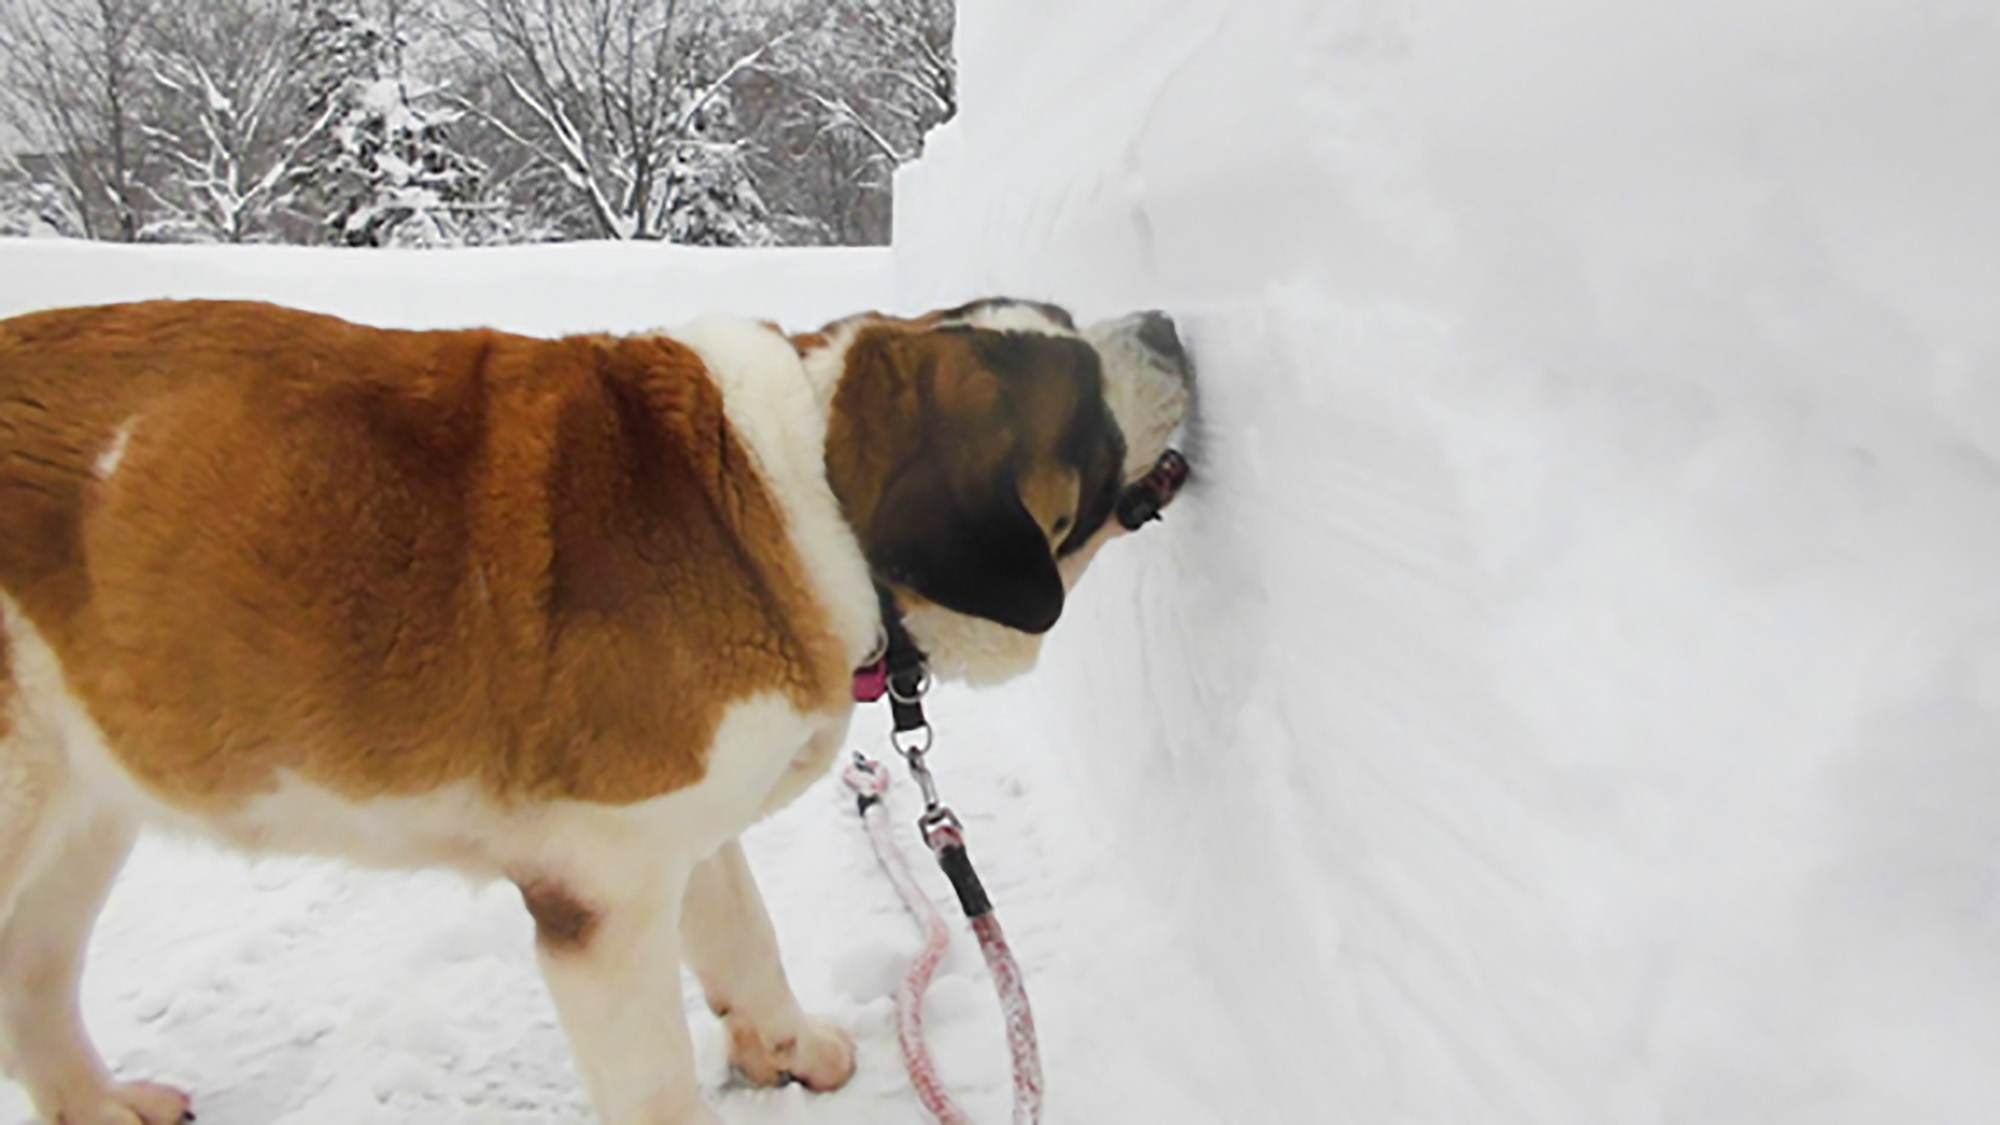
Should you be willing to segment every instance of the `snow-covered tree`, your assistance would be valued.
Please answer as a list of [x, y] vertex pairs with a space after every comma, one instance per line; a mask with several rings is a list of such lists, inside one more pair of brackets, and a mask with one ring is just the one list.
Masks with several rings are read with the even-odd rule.
[[820, 240], [841, 243], [882, 243], [888, 240], [890, 189], [895, 168], [920, 154], [925, 133], [955, 113], [955, 67], [951, 52], [954, 15], [952, 0], [796, 0], [792, 13], [797, 27], [770, 67], [771, 83], [757, 92], [748, 115], [759, 143], [759, 173], [775, 208], [812, 223]]
[[477, 240], [478, 200], [484, 166], [452, 147], [450, 133], [460, 114], [448, 108], [422, 106], [423, 91], [412, 91], [405, 79], [387, 78], [353, 83], [341, 96], [343, 111], [333, 131], [339, 153], [330, 167], [337, 206], [326, 218], [336, 241], [352, 246], [417, 245], [428, 246], [456, 245]]
[[854, 132], [890, 167], [916, 158], [928, 130], [955, 115], [955, 65], [950, 47], [954, 21], [953, 0], [837, 0], [823, 5], [820, 21], [789, 48], [790, 62], [802, 76], [803, 103], [817, 111], [826, 127]]
[[142, 182], [147, 155], [139, 130], [140, 107], [147, 90], [140, 60], [141, 43], [162, 0], [0, 0], [0, 114], [26, 152], [34, 155], [32, 179], [60, 194], [65, 214], [89, 237], [132, 241], [140, 232], [145, 206]]
[[306, 74], [300, 85], [308, 114], [333, 113], [333, 125], [308, 154], [298, 178], [333, 241], [349, 246], [450, 245], [489, 240], [498, 225], [492, 211], [479, 205], [478, 198], [486, 170], [480, 161], [455, 147], [454, 129], [461, 115], [405, 71], [407, 41], [399, 18], [416, 14], [394, 0], [370, 10], [359, 0], [302, 0], [308, 24]]
[[0, 0], [0, 136], [16, 143], [9, 201], [93, 238], [328, 241], [365, 246], [584, 238], [651, 238], [710, 245], [881, 242], [888, 236], [890, 173], [920, 149], [924, 130], [952, 113], [951, 0]]
[[560, 184], [565, 214], [557, 220], [586, 238], [692, 238], [713, 244], [757, 244], [771, 237], [727, 103], [730, 86], [764, 60], [781, 34], [771, 31], [770, 12], [722, 0], [451, 0], [461, 18], [454, 21], [457, 42], [475, 67], [495, 77], [483, 98], [466, 97], [461, 104], [529, 156], [517, 185], [525, 191]]
[[82, 225], [70, 201], [55, 184], [37, 179], [14, 157], [0, 155], [0, 237], [80, 237], [83, 233]]
[[142, 128], [149, 143], [165, 169], [154, 195], [159, 213], [142, 234], [155, 239], [241, 242], [274, 237], [274, 219], [287, 207], [308, 146], [334, 122], [334, 108], [303, 113], [296, 94], [305, 58], [305, 41], [295, 8], [262, 0], [192, 0], [162, 11], [148, 39], [142, 63], [161, 97], [158, 110]]
[[768, 245], [776, 241], [771, 227], [769, 210], [751, 180], [741, 139], [708, 139], [712, 136], [726, 138], [736, 133], [729, 95], [722, 91], [707, 103], [691, 126], [692, 137], [675, 148], [666, 171], [663, 210], [665, 217], [664, 237], [679, 244], [726, 247]]

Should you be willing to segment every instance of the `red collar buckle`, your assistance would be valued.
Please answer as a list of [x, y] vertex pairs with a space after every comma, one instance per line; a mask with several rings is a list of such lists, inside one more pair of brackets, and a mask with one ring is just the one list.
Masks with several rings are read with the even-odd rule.
[[887, 693], [889, 678], [887, 659], [883, 657], [854, 671], [852, 683], [853, 700], [860, 703], [870, 703], [880, 700]]

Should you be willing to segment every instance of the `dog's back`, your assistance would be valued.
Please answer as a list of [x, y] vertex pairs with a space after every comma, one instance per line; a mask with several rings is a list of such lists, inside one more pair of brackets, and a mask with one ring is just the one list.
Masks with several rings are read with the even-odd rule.
[[0, 325], [0, 586], [22, 631], [47, 647], [122, 767], [181, 809], [217, 811], [274, 788], [282, 774], [357, 800], [418, 795], [460, 782], [495, 800], [566, 798], [630, 803], [676, 790], [700, 778], [722, 698], [780, 687], [802, 705], [840, 691], [846, 667], [813, 632], [781, 521], [725, 419], [720, 395], [691, 351], [662, 338], [535, 340], [492, 332], [388, 332], [259, 304], [162, 303], [41, 314]]

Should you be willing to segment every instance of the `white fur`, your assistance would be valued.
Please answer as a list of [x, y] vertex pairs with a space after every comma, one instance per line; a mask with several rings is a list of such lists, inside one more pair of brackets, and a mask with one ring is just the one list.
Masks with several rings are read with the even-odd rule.
[[1079, 334], [1030, 304], [997, 303], [979, 307], [966, 316], [950, 318], [939, 321], [940, 326], [962, 325], [998, 331], [1035, 333], [1054, 336], [1075, 337]]
[[867, 318], [853, 318], [829, 326], [825, 329], [826, 343], [808, 353], [801, 361], [803, 371], [814, 392], [815, 400], [823, 418], [830, 416], [833, 401], [846, 368], [846, 353], [855, 337], [868, 322]]
[[1143, 344], [1139, 334], [1145, 313], [1092, 324], [1083, 334], [1099, 353], [1105, 380], [1105, 398], [1127, 442], [1127, 454], [1124, 469], [1127, 482], [1138, 479], [1151, 469], [1185, 416], [1190, 396], [1189, 378]]
[[860, 665], [875, 643], [879, 614], [864, 555], [825, 478], [824, 450], [832, 391], [810, 376], [789, 339], [763, 323], [732, 318], [708, 316], [668, 333], [700, 355], [724, 397], [725, 410], [735, 431], [744, 440], [784, 514], [815, 594], [831, 614], [833, 630], [847, 647], [850, 666]]
[[101, 452], [94, 465], [95, 473], [100, 480], [108, 480], [116, 471], [123, 459], [138, 418], [136, 416], [127, 420], [118, 427], [106, 448]]

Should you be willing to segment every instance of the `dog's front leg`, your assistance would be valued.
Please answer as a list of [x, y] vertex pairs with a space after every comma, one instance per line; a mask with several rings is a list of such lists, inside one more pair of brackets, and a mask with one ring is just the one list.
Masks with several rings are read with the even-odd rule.
[[846, 1031], [835, 1024], [806, 1015], [795, 998], [781, 964], [775, 933], [739, 842], [733, 839], [695, 869], [689, 885], [683, 928], [686, 954], [703, 987], [709, 1006], [724, 1022], [730, 1034], [730, 1062], [746, 1079], [761, 1085], [778, 1085], [790, 1077], [819, 1092], [844, 1086], [854, 1072], [854, 1043]]
[[679, 928], [688, 872], [683, 869], [656, 872], [636, 888], [619, 894], [546, 877], [516, 879], [536, 924], [539, 961], [587, 1091], [603, 1125], [722, 1125], [722, 1119], [703, 1103], [696, 1081], [691, 1042], [684, 1015]]

